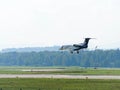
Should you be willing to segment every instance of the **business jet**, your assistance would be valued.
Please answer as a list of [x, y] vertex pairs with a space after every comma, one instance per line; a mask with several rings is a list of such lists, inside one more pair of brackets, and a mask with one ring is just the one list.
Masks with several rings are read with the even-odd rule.
[[67, 45], [65, 45], [61, 46], [60, 50], [67, 50], [71, 52], [69, 53], [72, 53], [76, 51], [78, 54], [80, 50], [83, 49], [88, 48], [88, 44], [90, 39], [96, 39], [94, 38], [85, 38], [84, 42], [79, 44]]

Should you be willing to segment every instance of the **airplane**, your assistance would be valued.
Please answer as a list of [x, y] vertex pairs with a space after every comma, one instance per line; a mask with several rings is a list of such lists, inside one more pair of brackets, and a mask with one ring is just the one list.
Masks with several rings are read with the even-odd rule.
[[62, 47], [58, 50], [69, 50], [71, 54], [72, 53], [73, 53], [75, 50], [78, 54], [80, 50], [83, 49], [87, 48], [88, 46], [89, 40], [92, 39], [96, 39], [94, 38], [85, 38], [84, 42], [83, 43], [70, 45], [66, 45], [60, 46]]

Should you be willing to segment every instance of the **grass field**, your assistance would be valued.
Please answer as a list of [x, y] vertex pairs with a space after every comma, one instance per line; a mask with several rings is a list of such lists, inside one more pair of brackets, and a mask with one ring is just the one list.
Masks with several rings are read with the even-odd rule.
[[[63, 74], [78, 75], [120, 75], [120, 69], [113, 69], [115, 68], [109, 69], [111, 68], [107, 69], [99, 68], [98, 69], [90, 68], [85, 69], [87, 68], [73, 67], [63, 67], [65, 68], [57, 67], [0, 67], [0, 74]], [[54, 69], [52, 70], [54, 71], [49, 71], [49, 69]], [[48, 69], [48, 71], [43, 71], [46, 69]], [[57, 69], [56, 71], [53, 70]], [[40, 70], [42, 71], [39, 71]]]
[[[55, 79], [51, 78], [47, 79], [43, 78], [21, 78], [15, 77], [17, 78], [0, 78], [0, 90], [120, 90], [120, 80], [108, 80], [88, 79]], [[57, 67], [0, 67], [0, 74], [61, 74], [78, 75], [120, 75], [120, 69], [109, 69], [97, 68], [99, 69], [87, 68], [88, 69], [77, 67], [63, 67], [65, 68]], [[49, 68], [50, 70], [53, 69], [53, 70], [57, 69], [57, 71], [49, 71]], [[48, 71], [44, 71], [44, 70], [48, 70]], [[40, 69], [42, 71], [39, 71]], [[37, 69], [38, 71], [36, 71]]]
[[87, 79], [88, 80], [78, 79], [23, 79], [17, 78], [11, 79], [5, 78], [7, 79], [0, 79], [0, 90], [120, 90], [120, 80], [95, 80], [91, 79], [93, 80]]

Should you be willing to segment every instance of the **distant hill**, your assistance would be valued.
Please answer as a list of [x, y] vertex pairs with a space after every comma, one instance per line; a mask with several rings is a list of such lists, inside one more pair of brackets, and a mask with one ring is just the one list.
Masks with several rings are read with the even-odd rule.
[[35, 52], [48, 51], [58, 51], [60, 47], [61, 46], [54, 46], [52, 47], [32, 47], [18, 48], [10, 48], [2, 49], [1, 53], [2, 51], [3, 53], [6, 52]]

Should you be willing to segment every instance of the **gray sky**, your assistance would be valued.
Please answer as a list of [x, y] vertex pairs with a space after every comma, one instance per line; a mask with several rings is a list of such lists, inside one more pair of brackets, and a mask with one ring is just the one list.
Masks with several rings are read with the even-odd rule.
[[7, 48], [29, 47], [50, 46], [66, 44], [78, 43], [83, 42], [83, 38], [88, 37], [98, 38], [96, 40], [92, 40], [91, 39], [89, 48], [93, 48], [98, 45], [98, 48], [120, 48], [120, 17], [120, 0], [1, 0], [0, 3], [0, 49]]

